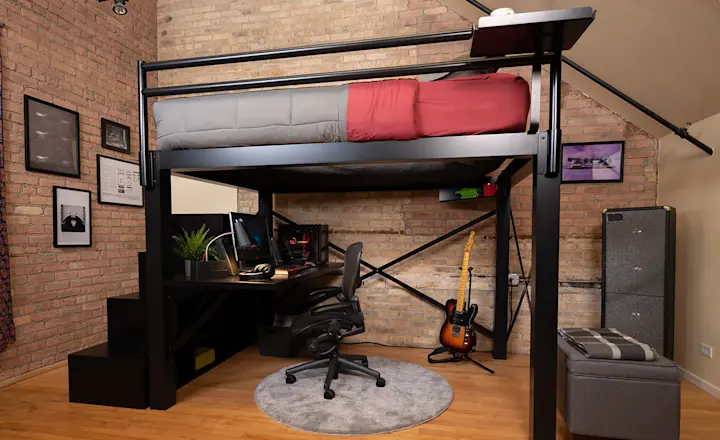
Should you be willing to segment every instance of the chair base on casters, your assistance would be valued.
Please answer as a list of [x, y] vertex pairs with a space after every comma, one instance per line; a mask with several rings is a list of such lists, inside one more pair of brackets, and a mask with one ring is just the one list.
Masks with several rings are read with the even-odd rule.
[[381, 377], [379, 372], [368, 367], [368, 361], [366, 356], [354, 355], [341, 356], [334, 352], [329, 358], [321, 359], [308, 362], [286, 370], [286, 383], [291, 384], [295, 383], [297, 379], [295, 374], [307, 370], [323, 368], [328, 368], [324, 386], [324, 398], [329, 400], [335, 398], [335, 393], [331, 388], [332, 380], [337, 379], [340, 372], [357, 371], [366, 374], [375, 378], [377, 387], [384, 387], [386, 383], [385, 379]]

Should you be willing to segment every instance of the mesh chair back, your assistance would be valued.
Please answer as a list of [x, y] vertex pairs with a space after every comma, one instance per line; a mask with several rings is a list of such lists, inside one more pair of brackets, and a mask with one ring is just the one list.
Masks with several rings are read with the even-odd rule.
[[341, 287], [344, 300], [349, 301], [353, 300], [355, 296], [355, 290], [361, 285], [360, 272], [360, 262], [362, 254], [363, 245], [360, 241], [352, 244], [348, 247], [344, 256], [344, 263], [342, 285]]

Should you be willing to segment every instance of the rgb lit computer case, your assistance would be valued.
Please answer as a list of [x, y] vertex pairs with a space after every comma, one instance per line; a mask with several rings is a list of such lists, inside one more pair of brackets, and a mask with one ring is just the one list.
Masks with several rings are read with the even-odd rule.
[[328, 225], [321, 224], [305, 225], [289, 225], [283, 224], [278, 226], [278, 245], [285, 260], [293, 264], [302, 264], [309, 262], [319, 265], [327, 264], [329, 256], [329, 230]]

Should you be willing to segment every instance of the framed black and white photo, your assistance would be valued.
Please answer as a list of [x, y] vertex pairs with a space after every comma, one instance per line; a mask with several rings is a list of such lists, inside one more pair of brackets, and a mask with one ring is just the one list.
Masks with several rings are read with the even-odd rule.
[[92, 236], [91, 229], [92, 225], [91, 214], [91, 191], [54, 186], [53, 189], [53, 243], [55, 247], [88, 247], [92, 246]]
[[606, 141], [604, 142], [572, 143], [564, 144], [562, 148], [562, 183], [595, 183], [622, 182], [624, 170], [624, 141]]
[[101, 118], [101, 130], [102, 146], [105, 148], [129, 154], [131, 153], [130, 140], [130, 131], [129, 127], [123, 125], [103, 118]]
[[130, 161], [123, 160], [101, 155], [97, 155], [98, 202], [102, 204], [109, 204], [140, 207], [144, 206], [144, 193], [143, 188], [140, 184], [140, 170], [138, 164]]
[[79, 113], [29, 96], [25, 94], [24, 100], [25, 156], [25, 166], [27, 171], [34, 171], [71, 177], [80, 177], [80, 159], [79, 144], [80, 134], [79, 124]]

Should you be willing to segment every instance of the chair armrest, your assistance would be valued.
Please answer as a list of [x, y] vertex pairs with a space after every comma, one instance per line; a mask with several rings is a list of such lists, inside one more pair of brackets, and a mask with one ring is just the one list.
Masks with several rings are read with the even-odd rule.
[[310, 314], [313, 316], [328, 312], [348, 312], [354, 310], [354, 304], [349, 302], [342, 302], [344, 303], [339, 303], [319, 306], [314, 308], [310, 309]]
[[326, 300], [335, 296], [342, 291], [339, 287], [329, 287], [327, 288], [319, 289], [309, 294], [308, 299], [308, 307], [312, 307], [325, 301]]

